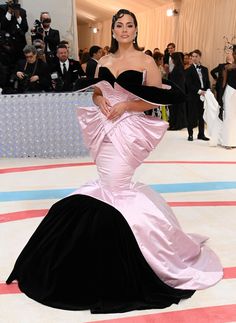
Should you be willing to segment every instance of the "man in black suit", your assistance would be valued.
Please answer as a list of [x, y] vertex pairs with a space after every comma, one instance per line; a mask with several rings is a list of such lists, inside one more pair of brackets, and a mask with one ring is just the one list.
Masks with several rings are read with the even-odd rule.
[[174, 67], [174, 65], [172, 61], [171, 56], [175, 51], [176, 47], [174, 43], [169, 43], [167, 46], [167, 47], [164, 54], [163, 61], [165, 71], [168, 76], [168, 73], [172, 72], [172, 71]]
[[0, 16], [0, 20], [1, 30], [5, 33], [10, 35], [9, 39], [9, 43], [12, 47], [12, 52], [13, 56], [12, 59], [15, 63], [19, 58], [24, 58], [23, 49], [26, 44], [26, 39], [25, 35], [28, 30], [27, 14], [25, 9], [21, 8], [20, 4], [18, 4], [18, 0], [9, 0], [5, 5], [1, 6]]
[[99, 59], [102, 57], [103, 53], [102, 48], [98, 46], [92, 46], [89, 51], [90, 58], [87, 63], [86, 70], [86, 75], [88, 79], [92, 79], [94, 78], [97, 65]]
[[68, 91], [72, 91], [75, 83], [78, 78], [85, 77], [85, 74], [79, 62], [73, 59], [68, 59], [69, 53], [68, 48], [66, 45], [62, 44], [58, 46], [56, 54], [57, 58], [57, 60], [51, 70], [55, 90], [58, 91], [63, 92]]
[[38, 27], [31, 29], [32, 34], [31, 36], [32, 42], [36, 39], [40, 39], [44, 41], [45, 45], [45, 53], [47, 62], [49, 65], [54, 63], [54, 61], [56, 53], [57, 46], [59, 45], [60, 41], [60, 35], [58, 30], [54, 29], [51, 28], [51, 18], [49, 12], [42, 12], [40, 16], [40, 19], [41, 25], [38, 29]]
[[200, 64], [201, 56], [201, 51], [197, 49], [193, 51], [191, 56], [193, 64], [186, 70], [185, 78], [186, 84], [187, 102], [187, 106], [188, 140], [193, 142], [193, 129], [198, 123], [198, 139], [206, 141], [210, 139], [206, 137], [204, 133], [204, 123], [203, 114], [204, 112], [203, 103], [205, 91], [210, 88], [210, 83], [209, 78], [208, 69]]

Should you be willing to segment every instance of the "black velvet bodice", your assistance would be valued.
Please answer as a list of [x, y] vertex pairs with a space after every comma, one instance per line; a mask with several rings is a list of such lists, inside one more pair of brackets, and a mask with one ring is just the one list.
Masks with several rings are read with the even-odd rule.
[[229, 69], [227, 75], [227, 84], [233, 88], [236, 89], [236, 69]]
[[120, 73], [117, 77], [112, 74], [108, 67], [102, 66], [99, 69], [99, 73], [98, 78], [90, 79], [82, 79], [78, 80], [77, 85], [77, 89], [82, 90], [95, 85], [101, 81], [107, 81], [113, 88], [117, 82], [121, 87], [142, 99], [153, 104], [159, 104], [164, 105], [180, 103], [186, 101], [186, 97], [182, 90], [174, 83], [168, 80], [162, 80], [163, 84], [170, 85], [170, 88], [166, 89], [153, 86], [143, 85], [143, 72], [134, 70], [127, 70]]
[[142, 85], [143, 81], [143, 72], [138, 71], [134, 70], [127, 70], [121, 73], [116, 77], [113, 74], [108, 67], [104, 67], [103, 66], [99, 68], [99, 75], [98, 75], [100, 79], [108, 81], [113, 87], [115, 82], [116, 82], [121, 85], [125, 83], [131, 83], [135, 85]]

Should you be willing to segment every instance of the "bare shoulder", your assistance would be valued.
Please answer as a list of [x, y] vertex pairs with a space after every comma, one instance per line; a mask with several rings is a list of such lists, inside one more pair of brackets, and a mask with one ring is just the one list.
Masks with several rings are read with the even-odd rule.
[[135, 57], [140, 60], [146, 63], [147, 62], [149, 62], [154, 59], [150, 56], [145, 54], [144, 52], [136, 50], [135, 53]]
[[112, 58], [112, 54], [107, 54], [109, 55], [106, 55], [100, 58], [99, 63], [100, 66], [102, 66], [106, 65], [111, 62]]
[[140, 52], [140, 58], [142, 61], [146, 70], [152, 69], [152, 68], [156, 67], [156, 64], [154, 59], [152, 59], [154, 58], [142, 52]]

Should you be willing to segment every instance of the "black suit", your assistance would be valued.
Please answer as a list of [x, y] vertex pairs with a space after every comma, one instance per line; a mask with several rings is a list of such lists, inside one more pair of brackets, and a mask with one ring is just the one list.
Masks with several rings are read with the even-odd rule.
[[[182, 103], [174, 104], [169, 106], [169, 130], [179, 130], [184, 128], [187, 126], [186, 113], [186, 103], [184, 102]], [[168, 77], [171, 81], [175, 83], [181, 88], [184, 93], [185, 91], [185, 77], [184, 68], [181, 66], [174, 66], [173, 70], [169, 73]]]
[[98, 64], [97, 61], [92, 58], [90, 58], [87, 63], [86, 70], [86, 75], [88, 79], [92, 79], [94, 78], [97, 65]]
[[[48, 32], [48, 35], [45, 34], [44, 37], [42, 34], [36, 33], [36, 34], [31, 36], [32, 42], [36, 39], [40, 39], [44, 41], [45, 43], [45, 51], [46, 59], [48, 64], [53, 64], [55, 57], [57, 46], [59, 45], [60, 41], [60, 36], [59, 31], [54, 29], [50, 28]], [[47, 50], [48, 48], [49, 50], [49, 51]]]
[[164, 65], [167, 64], [169, 65], [169, 61], [170, 57], [171, 56], [169, 52], [168, 51], [164, 53], [163, 62]]
[[19, 93], [26, 92], [35, 92], [50, 91], [51, 89], [51, 78], [49, 69], [48, 64], [44, 62], [40, 59], [36, 60], [36, 62], [32, 64], [26, 64], [26, 60], [19, 60], [17, 68], [17, 72], [20, 71], [24, 73], [29, 78], [34, 75], [38, 75], [39, 76], [39, 80], [35, 82], [30, 82], [25, 80], [21, 81], [19, 79], [19, 84], [18, 91]]
[[22, 8], [19, 9], [20, 16], [22, 20], [20, 24], [18, 23], [17, 19], [14, 14], [11, 16], [11, 20], [6, 19], [7, 9], [7, 5], [2, 7], [0, 20], [1, 26], [1, 31], [2, 29], [5, 33], [9, 33], [11, 37], [10, 41], [13, 47], [14, 59], [14, 61], [16, 61], [20, 58], [24, 58], [23, 51], [24, 46], [25, 47], [26, 43], [26, 39], [25, 35], [28, 30], [28, 26], [26, 10]]
[[200, 95], [198, 93], [199, 90], [203, 90], [205, 91], [210, 88], [210, 84], [208, 70], [205, 66], [201, 66], [201, 70], [203, 85], [202, 87], [200, 79], [196, 68], [193, 63], [189, 68], [185, 70], [186, 91], [187, 95], [187, 110], [188, 132], [191, 137], [193, 134], [193, 129], [198, 123], [199, 137], [204, 136], [204, 124], [203, 115], [204, 111], [203, 107], [203, 103], [200, 99]]
[[57, 80], [56, 83], [56, 91], [72, 91], [74, 87], [74, 84], [78, 78], [79, 78], [86, 75], [85, 74], [79, 62], [75, 60], [71, 59], [69, 59], [69, 68], [65, 74], [63, 74], [59, 60], [57, 58], [57, 61], [51, 70], [52, 73], [57, 72], [59, 79], [59, 83]]

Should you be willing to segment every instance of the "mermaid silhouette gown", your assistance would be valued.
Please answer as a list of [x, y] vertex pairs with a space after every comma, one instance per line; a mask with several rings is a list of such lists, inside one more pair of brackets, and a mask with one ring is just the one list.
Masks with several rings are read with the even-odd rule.
[[[222, 268], [216, 254], [203, 243], [207, 238], [194, 234], [187, 234], [183, 232], [172, 211], [160, 195], [141, 183], [132, 183], [132, 177], [136, 169], [161, 140], [167, 128], [167, 123], [139, 112], [126, 112], [115, 122], [108, 121], [96, 106], [77, 108], [79, 121], [83, 131], [84, 139], [96, 163], [99, 179], [86, 184], [71, 195], [54, 204], [36, 230], [19, 256], [7, 283], [17, 280], [21, 291], [37, 301], [52, 307], [73, 310], [90, 309], [92, 313], [101, 313], [122, 312], [137, 309], [164, 308], [192, 296], [196, 289], [204, 289], [214, 284], [222, 278]], [[121, 73], [117, 78], [105, 67], [100, 67], [100, 80], [96, 85], [113, 105], [117, 102], [142, 98], [143, 100], [161, 103], [168, 103], [167, 99], [181, 101], [181, 94], [174, 86], [170, 90], [143, 86], [144, 73], [132, 70]]]

